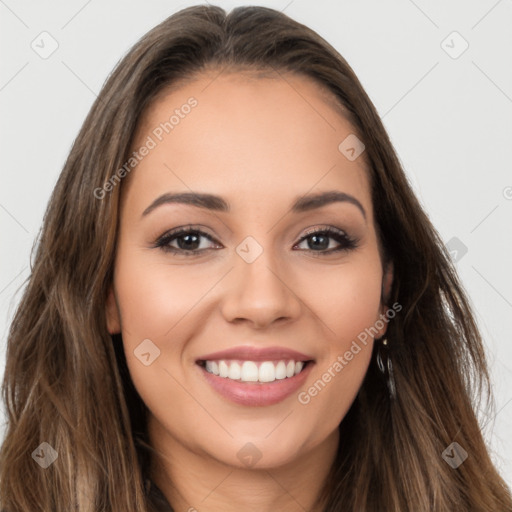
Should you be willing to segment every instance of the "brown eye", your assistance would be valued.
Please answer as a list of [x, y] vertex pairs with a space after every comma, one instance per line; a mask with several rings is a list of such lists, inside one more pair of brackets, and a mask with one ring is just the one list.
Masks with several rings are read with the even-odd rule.
[[310, 231], [300, 240], [299, 245], [306, 242], [307, 247], [301, 247], [312, 252], [329, 253], [356, 248], [356, 241], [340, 230], [333, 228], [323, 228]]
[[158, 247], [167, 252], [187, 254], [198, 254], [212, 248], [219, 248], [214, 239], [208, 234], [200, 230], [187, 228], [188, 229], [179, 229], [168, 232], [161, 236], [156, 242], [155, 247]]

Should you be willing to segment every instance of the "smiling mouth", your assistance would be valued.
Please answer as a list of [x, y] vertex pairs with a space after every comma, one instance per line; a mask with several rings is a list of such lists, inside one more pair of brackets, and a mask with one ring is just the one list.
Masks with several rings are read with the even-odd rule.
[[255, 383], [271, 383], [275, 381], [280, 381], [291, 378], [301, 373], [313, 360], [301, 361], [296, 361], [292, 359], [273, 360], [267, 361], [235, 360], [223, 359], [221, 360], [200, 360], [196, 362], [210, 374], [238, 382]]

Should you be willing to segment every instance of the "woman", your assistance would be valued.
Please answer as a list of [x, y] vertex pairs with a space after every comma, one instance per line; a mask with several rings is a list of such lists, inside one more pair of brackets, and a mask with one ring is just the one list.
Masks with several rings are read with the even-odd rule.
[[201, 6], [181, 10], [148, 33], [118, 65], [103, 88], [75, 142], [49, 204], [31, 276], [10, 330], [3, 390], [8, 413], [7, 433], [1, 449], [1, 509], [5, 511], [296, 510], [329, 511], [512, 511], [511, 494], [491, 462], [474, 413], [483, 390], [489, 393], [487, 369], [481, 341], [469, 304], [440, 239], [413, 194], [374, 107], [347, 62], [317, 34], [276, 11], [260, 7], [237, 8], [228, 15], [219, 7]]

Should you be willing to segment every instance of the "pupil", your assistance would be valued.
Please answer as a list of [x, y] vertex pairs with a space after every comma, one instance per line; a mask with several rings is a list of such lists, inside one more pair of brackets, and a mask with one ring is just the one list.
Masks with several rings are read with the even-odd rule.
[[182, 249], [189, 250], [197, 248], [198, 246], [199, 237], [197, 235], [191, 234], [186, 234], [179, 238], [178, 239], [178, 246]]
[[308, 243], [308, 244], [310, 248], [314, 248], [327, 249], [329, 244], [329, 242], [328, 238], [324, 235], [312, 235], [309, 240], [314, 242], [312, 243]]

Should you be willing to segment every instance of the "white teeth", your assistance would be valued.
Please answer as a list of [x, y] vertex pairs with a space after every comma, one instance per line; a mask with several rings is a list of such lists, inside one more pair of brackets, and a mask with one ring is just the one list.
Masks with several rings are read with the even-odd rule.
[[207, 371], [216, 375], [219, 375], [219, 369], [218, 365], [216, 361], [206, 361], [206, 369]]
[[253, 361], [245, 361], [241, 362], [226, 360], [217, 361], [206, 361], [205, 368], [208, 372], [221, 377], [244, 382], [262, 382], [267, 383], [292, 377], [301, 372], [304, 366], [304, 362], [290, 360], [286, 362], [283, 360], [275, 362], [271, 361], [264, 361], [259, 364]]
[[248, 382], [257, 382], [259, 378], [259, 373], [258, 368], [255, 362], [249, 361], [245, 361], [242, 366], [240, 380]]
[[241, 369], [240, 365], [236, 362], [233, 362], [229, 367], [228, 378], [235, 380], [236, 380], [240, 379], [241, 375]]
[[225, 361], [223, 361], [223, 360], [219, 362], [219, 376], [222, 377], [228, 377], [229, 369], [229, 368]]
[[261, 382], [273, 382], [276, 378], [276, 368], [272, 362], [263, 362], [260, 367], [259, 372], [259, 379], [257, 379]]
[[286, 365], [284, 361], [280, 361], [275, 368], [275, 378], [281, 380], [285, 378], [286, 378]]

